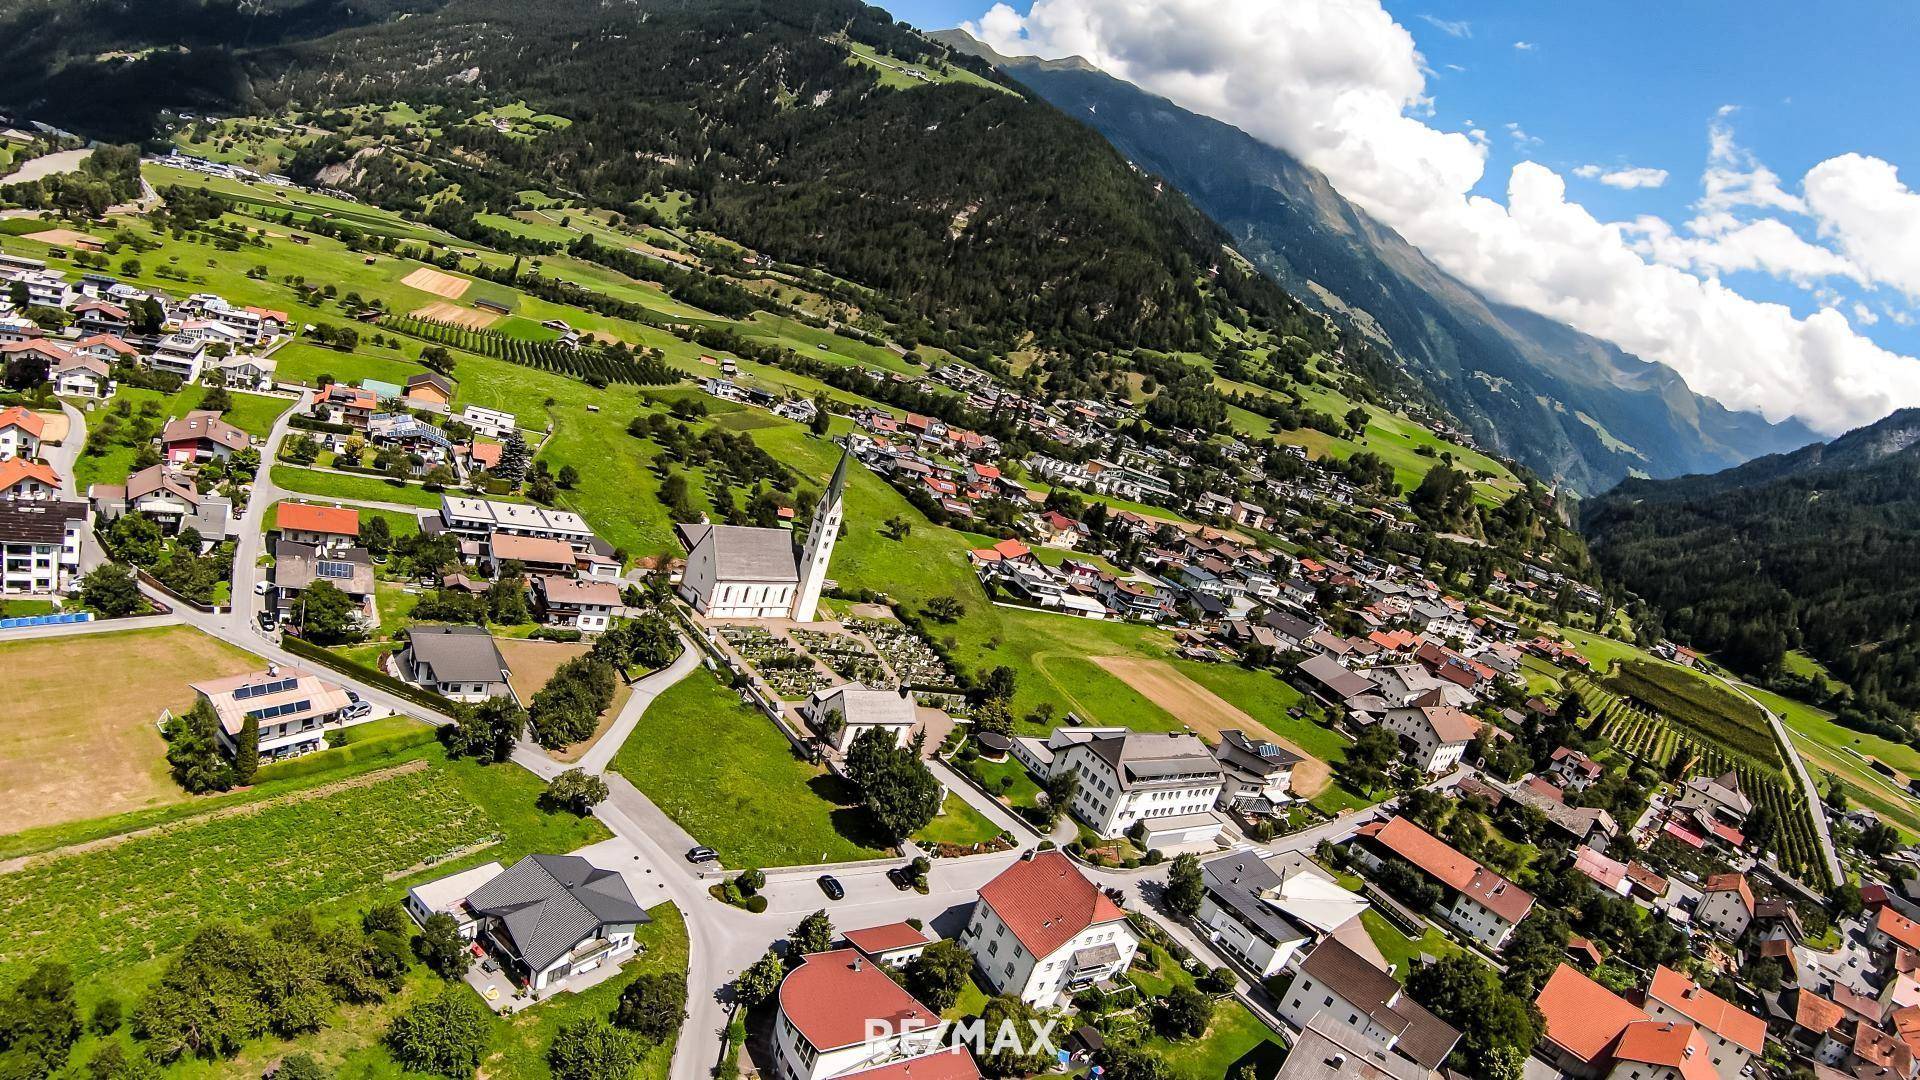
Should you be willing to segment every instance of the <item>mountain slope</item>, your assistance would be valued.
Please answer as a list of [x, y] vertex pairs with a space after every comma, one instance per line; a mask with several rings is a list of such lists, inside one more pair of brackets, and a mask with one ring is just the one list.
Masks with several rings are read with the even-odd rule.
[[1665, 611], [1671, 629], [1704, 647], [1722, 651], [1729, 663], [1763, 676], [1777, 674], [1786, 649], [1806, 650], [1853, 686], [1862, 705], [1882, 711], [1920, 706], [1920, 473], [1920, 410], [1905, 410], [1830, 442], [1759, 459], [1714, 475], [1627, 482], [1587, 506], [1583, 523], [1598, 561], [1613, 576]]
[[1690, 392], [1676, 373], [1529, 312], [1491, 304], [1339, 194], [1322, 173], [1228, 125], [1193, 113], [1074, 60], [1051, 62], [997, 56], [960, 31], [941, 31], [934, 38], [981, 55], [1067, 113], [1096, 128], [1136, 165], [1169, 181], [1226, 229], [1241, 252], [1296, 294], [1344, 316], [1415, 371], [1484, 442], [1584, 492], [1603, 490], [1631, 473], [1665, 476], [1723, 468], [1760, 454], [1792, 449], [1817, 437], [1797, 422], [1773, 425]]

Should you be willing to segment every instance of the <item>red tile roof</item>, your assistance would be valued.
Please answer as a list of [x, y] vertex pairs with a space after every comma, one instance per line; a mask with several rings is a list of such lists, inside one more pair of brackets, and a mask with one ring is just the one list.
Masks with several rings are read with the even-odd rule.
[[1896, 941], [1911, 948], [1920, 949], [1920, 925], [1909, 919], [1889, 905], [1881, 908], [1876, 916], [1874, 928]]
[[30, 460], [17, 456], [0, 461], [0, 492], [8, 491], [29, 480], [37, 480], [46, 487], [57, 490], [61, 487], [61, 479], [52, 466], [43, 462]]
[[898, 1031], [937, 1023], [938, 1015], [915, 999], [875, 964], [851, 948], [809, 955], [782, 981], [778, 993], [779, 1008], [815, 1050], [826, 1051], [865, 1043], [869, 1020], [884, 1021]]
[[969, 1050], [964, 1046], [955, 1046], [938, 1052], [898, 1061], [866, 1070], [842, 1075], [841, 1080], [938, 1080], [978, 1080], [980, 1074]]
[[1676, 1070], [1684, 1080], [1717, 1080], [1717, 1071], [1710, 1062], [1706, 1042], [1694, 1024], [1646, 1021], [1628, 1025], [1621, 1035], [1613, 1053], [1614, 1059], [1652, 1064]]
[[12, 406], [0, 411], [0, 428], [16, 426], [35, 438], [40, 438], [44, 429], [44, 418], [38, 414], [19, 406]]
[[138, 351], [123, 340], [112, 334], [100, 333], [81, 338], [74, 344], [75, 349], [86, 349], [97, 345], [104, 346], [118, 355], [138, 356]]
[[1684, 975], [1662, 965], [1657, 968], [1647, 992], [1649, 1001], [1656, 1000], [1687, 1017], [1702, 1028], [1742, 1047], [1755, 1056], [1763, 1054], [1766, 1037], [1766, 1023], [1759, 1017], [1744, 1011], [1695, 983]]
[[981, 897], [1028, 951], [1038, 958], [1048, 957], [1089, 926], [1124, 920], [1125, 913], [1080, 872], [1062, 852], [1048, 850], [1017, 861], [980, 889]]
[[1845, 1018], [1845, 1011], [1836, 1003], [1802, 988], [1796, 996], [1794, 1021], [1797, 1026], [1815, 1034], [1823, 1034], [1838, 1025]]
[[359, 512], [353, 509], [321, 506], [296, 502], [286, 502], [279, 505], [276, 511], [276, 526], [282, 530], [325, 533], [346, 536], [357, 536], [359, 529]]
[[1493, 871], [1488, 870], [1405, 818], [1397, 816], [1390, 821], [1362, 826], [1357, 835], [1368, 837], [1454, 890], [1462, 893], [1509, 922], [1519, 922], [1533, 905], [1533, 896]]
[[1753, 895], [1743, 874], [1737, 873], [1724, 873], [1711, 876], [1702, 885], [1702, 893], [1736, 892], [1750, 916], [1754, 910], [1755, 904]]
[[927, 944], [930, 940], [924, 933], [905, 922], [897, 922], [883, 925], [846, 931], [843, 936], [856, 948], [870, 955]]
[[1535, 1002], [1544, 1019], [1546, 1038], [1584, 1062], [1595, 1062], [1615, 1039], [1631, 1024], [1648, 1020], [1643, 1010], [1608, 990], [1570, 965], [1562, 964], [1554, 972], [1538, 995]]

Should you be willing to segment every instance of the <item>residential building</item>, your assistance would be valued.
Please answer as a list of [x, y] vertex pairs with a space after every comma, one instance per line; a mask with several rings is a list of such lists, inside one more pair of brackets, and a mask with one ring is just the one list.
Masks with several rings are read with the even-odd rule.
[[610, 627], [614, 610], [621, 606], [620, 587], [614, 582], [551, 574], [538, 574], [531, 577], [535, 614], [544, 624], [580, 630], [584, 633], [601, 633]]
[[1688, 781], [1683, 787], [1679, 807], [1683, 810], [1700, 811], [1737, 829], [1743, 826], [1747, 817], [1752, 811], [1752, 802], [1741, 790], [1737, 774], [1731, 770], [1716, 778], [1698, 777]]
[[339, 722], [341, 712], [353, 702], [346, 690], [302, 668], [270, 667], [264, 670], [190, 684], [193, 690], [210, 705], [218, 721], [217, 736], [221, 749], [230, 756], [236, 752], [248, 718], [257, 722], [259, 756], [264, 760], [274, 760], [326, 748], [325, 728]]
[[1571, 791], [1582, 790], [1604, 776], [1604, 768], [1583, 752], [1562, 746], [1552, 752], [1547, 772], [1564, 788]]
[[62, 493], [62, 480], [50, 464], [21, 457], [0, 458], [0, 500], [42, 500], [59, 498]]
[[1404, 817], [1397, 816], [1389, 821], [1366, 824], [1356, 832], [1353, 850], [1360, 862], [1376, 869], [1384, 857], [1391, 855], [1402, 859], [1444, 887], [1444, 896], [1435, 909], [1456, 927], [1489, 949], [1498, 950], [1533, 905], [1533, 896], [1504, 877], [1478, 864]]
[[110, 362], [91, 355], [71, 353], [50, 366], [49, 375], [59, 396], [103, 399], [112, 395], [118, 386], [111, 376]]
[[375, 576], [369, 552], [363, 548], [348, 546], [321, 547], [282, 539], [274, 548], [274, 564], [269, 572], [276, 607], [281, 620], [297, 628], [304, 623], [303, 595], [317, 582], [324, 581], [346, 595], [358, 608], [357, 618], [362, 625], [370, 626], [378, 622]]
[[404, 907], [417, 923], [423, 927], [428, 919], [437, 914], [444, 914], [454, 919], [458, 935], [465, 940], [472, 941], [480, 930], [480, 917], [467, 901], [472, 892], [505, 871], [499, 862], [489, 862], [479, 866], [409, 888]]
[[1683, 1022], [1697, 1027], [1703, 1036], [1708, 1057], [1720, 1080], [1736, 1080], [1744, 1074], [1750, 1062], [1763, 1057], [1767, 1033], [1765, 1021], [1737, 1007], [1678, 972], [1661, 965], [1657, 967], [1645, 995], [1644, 1006], [1653, 1020]]
[[1731, 940], [1739, 940], [1753, 920], [1755, 901], [1745, 876], [1739, 873], [1723, 873], [1710, 876], [1701, 886], [1702, 897], [1695, 911], [1696, 920], [1711, 930]]
[[483, 570], [491, 577], [498, 577], [512, 564], [517, 564], [524, 573], [572, 575], [578, 555], [572, 545], [561, 539], [496, 532], [487, 536], [480, 563]]
[[1255, 816], [1270, 816], [1292, 801], [1291, 782], [1294, 766], [1303, 758], [1291, 750], [1265, 740], [1257, 740], [1236, 729], [1221, 731], [1221, 741], [1214, 749], [1214, 756], [1224, 776], [1217, 808]]
[[334, 422], [346, 425], [362, 432], [368, 429], [379, 404], [378, 396], [372, 390], [335, 383], [330, 385], [321, 401]]
[[1622, 1033], [1631, 1025], [1650, 1021], [1647, 1012], [1610, 991], [1570, 965], [1563, 963], [1553, 972], [1534, 1000], [1544, 1020], [1544, 1031], [1537, 1055], [1564, 1075], [1587, 1080], [1603, 1080], [1612, 1069], [1611, 1051]]
[[40, 457], [41, 441], [45, 420], [41, 415], [20, 406], [11, 406], [0, 411], [0, 460], [16, 458], [31, 460]]
[[921, 954], [932, 941], [925, 932], [906, 922], [896, 922], [882, 925], [846, 931], [842, 936], [855, 948], [874, 962], [892, 967], [902, 967]]
[[1478, 720], [1460, 709], [1445, 705], [1404, 707], [1387, 710], [1383, 717], [1383, 725], [1399, 734], [1410, 753], [1408, 759], [1430, 775], [1444, 774], [1459, 764], [1482, 725]]
[[425, 372], [410, 376], [405, 385], [404, 398], [411, 406], [444, 409], [450, 405], [455, 393], [454, 386], [451, 380], [435, 372]]
[[465, 903], [476, 917], [478, 938], [519, 982], [538, 993], [570, 977], [622, 962], [634, 952], [636, 928], [651, 921], [619, 871], [600, 868], [579, 856], [532, 854], [468, 892]]
[[1394, 1053], [1384, 1041], [1369, 1038], [1357, 1029], [1339, 1024], [1324, 1013], [1307, 1021], [1272, 1080], [1440, 1080], [1437, 1071]]
[[402, 679], [456, 701], [474, 702], [497, 696], [516, 697], [509, 682], [510, 672], [495, 643], [482, 627], [432, 624], [415, 624], [409, 629], [407, 646], [393, 655], [394, 668]]
[[127, 310], [117, 305], [98, 300], [85, 300], [72, 305], [69, 311], [80, 331], [86, 335], [99, 334], [126, 335], [131, 329], [131, 317]]
[[[1056, 753], [1052, 773], [1076, 772], [1080, 779], [1070, 807], [1072, 813], [1102, 837], [1125, 836], [1137, 823], [1146, 822], [1150, 846], [1170, 846], [1210, 842], [1220, 833], [1225, 821], [1213, 810], [1225, 785], [1224, 774], [1209, 748], [1194, 735], [1127, 732], [1067, 745]], [[1151, 842], [1157, 833], [1162, 843]]]
[[1360, 1032], [1363, 1036], [1428, 1069], [1435, 1069], [1448, 1057], [1461, 1034], [1408, 996], [1399, 981], [1335, 937], [1322, 940], [1300, 963], [1296, 975], [1278, 1004], [1279, 1016], [1294, 1027], [1304, 1027], [1321, 1017]]
[[243, 430], [221, 419], [220, 414], [209, 410], [196, 410], [179, 419], [170, 420], [163, 428], [160, 437], [166, 462], [183, 465], [226, 459], [251, 445], [251, 437]]
[[156, 371], [177, 376], [185, 383], [198, 383], [208, 360], [207, 343], [202, 340], [176, 334], [166, 337], [156, 344], [147, 358], [148, 366]]
[[596, 536], [580, 515], [529, 504], [512, 503], [443, 495], [439, 521], [432, 526], [478, 540], [488, 538], [497, 533], [563, 540], [577, 551], [591, 550]]
[[918, 722], [917, 707], [910, 690], [905, 687], [896, 690], [869, 688], [856, 682], [813, 692], [801, 708], [802, 715], [826, 743], [838, 752], [845, 753], [860, 734], [869, 729], [880, 728], [889, 731], [896, 745], [905, 746]]
[[1125, 913], [1059, 851], [1029, 851], [980, 889], [980, 895], [961, 940], [974, 957], [992, 993], [1016, 996], [1038, 1007], [1049, 1008], [1086, 986], [1125, 975], [1139, 941], [1127, 923]]
[[213, 366], [220, 376], [223, 385], [230, 389], [249, 391], [271, 391], [274, 387], [278, 361], [271, 357], [238, 354], [214, 361]]
[[470, 404], [454, 418], [470, 426], [478, 434], [497, 439], [502, 439], [516, 430], [517, 417], [513, 414]]
[[287, 501], [279, 504], [275, 510], [277, 531], [281, 542], [309, 545], [324, 550], [348, 547], [357, 543], [360, 524], [359, 511], [351, 508], [323, 506], [304, 502]]
[[1213, 944], [1234, 956], [1263, 979], [1284, 970], [1300, 951], [1351, 922], [1370, 906], [1366, 899], [1340, 886], [1302, 854], [1292, 852], [1263, 856], [1257, 851], [1237, 851], [1211, 859], [1201, 866], [1205, 893], [1195, 922]]
[[0, 594], [48, 594], [66, 591], [79, 574], [82, 537], [90, 526], [87, 506], [83, 504], [51, 499], [0, 502]]
[[772, 1074], [779, 1080], [819, 1080], [855, 1076], [879, 1080], [973, 1080], [979, 1073], [965, 1047], [942, 1048], [938, 1030], [939, 1015], [910, 994], [855, 947], [808, 955], [782, 982], [776, 996], [777, 1012], [773, 1034]]
[[182, 529], [192, 527], [209, 546], [231, 535], [237, 526], [227, 497], [200, 493], [191, 478], [164, 462], [132, 474], [123, 485], [93, 484], [89, 490], [89, 498], [96, 513], [103, 522], [109, 522], [128, 512], [138, 512], [154, 519], [167, 534], [177, 535]]

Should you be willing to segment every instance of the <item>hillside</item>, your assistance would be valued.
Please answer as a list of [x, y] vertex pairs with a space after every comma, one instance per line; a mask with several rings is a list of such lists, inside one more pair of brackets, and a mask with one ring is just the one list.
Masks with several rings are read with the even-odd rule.
[[1920, 628], [1913, 621], [1920, 604], [1920, 411], [1906, 410], [1827, 443], [1760, 459], [1717, 474], [1659, 481], [1629, 480], [1586, 508], [1584, 526], [1603, 569], [1666, 612], [1668, 629], [1702, 647], [1721, 651], [1729, 664], [1763, 677], [1779, 678], [1788, 650], [1804, 650], [1852, 686], [1859, 709], [1893, 718], [1920, 704]]
[[1168, 181], [1228, 230], [1238, 250], [1295, 294], [1349, 322], [1419, 377], [1482, 442], [1584, 492], [1600, 492], [1627, 475], [1669, 476], [1724, 468], [1758, 455], [1792, 449], [1816, 437], [1796, 421], [1773, 425], [1754, 415], [1735, 413], [1689, 390], [1679, 374], [1529, 312], [1490, 303], [1335, 191], [1324, 174], [1228, 125], [1190, 112], [1075, 60], [1051, 62], [995, 56], [961, 31], [941, 31], [935, 39], [983, 55], [1033, 91], [1102, 133], [1131, 161]]

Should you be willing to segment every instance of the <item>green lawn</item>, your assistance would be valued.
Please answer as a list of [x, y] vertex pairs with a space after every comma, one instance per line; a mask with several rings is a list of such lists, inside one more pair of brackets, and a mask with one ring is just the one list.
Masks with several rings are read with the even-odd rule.
[[[105, 407], [112, 410], [115, 402], [126, 401], [131, 403], [135, 415], [122, 418], [122, 437], [147, 402], [158, 403], [160, 412], [152, 418], [155, 434], [167, 419], [182, 416], [197, 406], [205, 391], [203, 386], [190, 383], [171, 395], [132, 386], [121, 387]], [[120, 484], [131, 473], [136, 449], [131, 443], [121, 442], [111, 445], [104, 454], [94, 455], [82, 452], [75, 461], [75, 482], [77, 489], [83, 493], [94, 483]], [[97, 411], [89, 420], [90, 429], [101, 421]]]
[[[1036, 807], [1041, 789], [1026, 768], [1010, 756], [1005, 761], [993, 762], [978, 757], [966, 767], [991, 791], [997, 792], [1014, 807]], [[1004, 779], [1009, 785], [1004, 792], [999, 792], [998, 783]]]
[[229, 394], [232, 405], [223, 415], [224, 419], [257, 438], [266, 439], [276, 419], [294, 403], [289, 399], [266, 395], [235, 392]]
[[612, 765], [701, 843], [716, 848], [727, 867], [768, 867], [877, 858], [887, 853], [871, 833], [865, 810], [858, 806], [844, 782], [799, 759], [768, 717], [741, 703], [735, 694], [703, 669], [669, 688], [647, 709]]
[[323, 472], [286, 465], [273, 465], [270, 477], [275, 484], [285, 489], [324, 499], [374, 501], [418, 506], [436, 510], [441, 504], [441, 495], [413, 485], [397, 485], [376, 477], [353, 476]]
[[924, 845], [947, 843], [965, 846], [990, 841], [1003, 831], [959, 795], [950, 792], [943, 802], [939, 816], [914, 835], [914, 839]]
[[1271, 1076], [1285, 1056], [1285, 1049], [1277, 1034], [1237, 1000], [1230, 998], [1217, 1003], [1212, 1021], [1205, 1034], [1197, 1039], [1175, 1042], [1154, 1035], [1141, 1044], [1165, 1063], [1172, 1075], [1180, 1080], [1230, 1080], [1244, 1065], [1253, 1065], [1255, 1076]]
[[409, 377], [427, 370], [424, 366], [405, 358], [405, 350], [375, 349], [363, 344], [359, 351], [349, 353], [303, 341], [293, 341], [275, 352], [277, 379], [317, 386], [320, 376], [325, 375], [340, 383], [360, 383], [371, 380], [404, 385]]
[[1442, 957], [1465, 951], [1461, 947], [1448, 939], [1438, 930], [1430, 926], [1419, 939], [1411, 938], [1376, 911], [1370, 908], [1362, 913], [1361, 918], [1369, 936], [1403, 983], [1418, 957], [1423, 954]]

